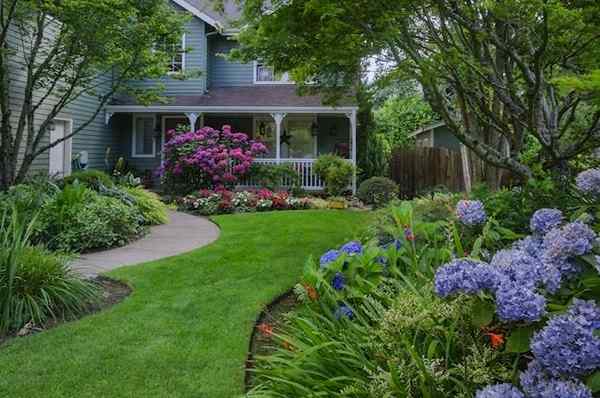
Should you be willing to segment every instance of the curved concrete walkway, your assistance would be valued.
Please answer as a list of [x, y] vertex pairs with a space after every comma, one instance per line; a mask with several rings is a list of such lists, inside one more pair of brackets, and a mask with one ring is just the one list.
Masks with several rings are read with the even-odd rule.
[[152, 227], [146, 236], [123, 247], [98, 252], [83, 254], [71, 264], [72, 268], [84, 275], [92, 277], [104, 272], [123, 266], [136, 264], [151, 261], [184, 253], [211, 243], [219, 237], [219, 230], [217, 226], [205, 218], [194, 216], [179, 212], [169, 212], [170, 222], [166, 224]]

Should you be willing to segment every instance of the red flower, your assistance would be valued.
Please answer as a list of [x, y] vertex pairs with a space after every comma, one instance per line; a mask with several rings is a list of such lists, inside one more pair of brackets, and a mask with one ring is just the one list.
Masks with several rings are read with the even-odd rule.
[[490, 338], [490, 344], [492, 348], [497, 349], [503, 345], [505, 341], [504, 335], [502, 334], [494, 333], [490, 332], [485, 334]]
[[257, 328], [261, 333], [263, 335], [266, 337], [271, 337], [273, 333], [273, 326], [270, 324], [266, 323], [262, 323], [258, 325]]

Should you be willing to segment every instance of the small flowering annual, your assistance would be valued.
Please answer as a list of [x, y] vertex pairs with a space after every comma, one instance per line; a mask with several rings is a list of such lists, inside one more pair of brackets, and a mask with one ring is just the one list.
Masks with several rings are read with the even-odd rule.
[[517, 388], [510, 384], [499, 384], [497, 385], [489, 386], [477, 392], [475, 398], [525, 398], [522, 392], [517, 389]]
[[586, 375], [600, 367], [600, 337], [594, 335], [600, 323], [600, 309], [592, 302], [576, 300], [570, 309], [568, 313], [552, 318], [544, 328], [533, 336], [531, 348], [538, 362], [547, 373], [553, 377]]
[[344, 275], [340, 272], [337, 272], [332, 279], [332, 280], [331, 284], [334, 289], [339, 291], [344, 289], [346, 282]]
[[355, 241], [351, 241], [343, 245], [340, 249], [343, 252], [349, 255], [355, 255], [362, 254], [363, 248], [360, 242]]
[[561, 211], [557, 209], [549, 209], [545, 208], [536, 211], [531, 218], [530, 223], [530, 228], [533, 233], [537, 235], [541, 236], [545, 235], [553, 229], [558, 227], [562, 224], [563, 220], [563, 215]]
[[523, 321], [532, 322], [540, 320], [546, 314], [546, 299], [541, 295], [537, 293], [530, 287], [523, 286], [521, 283], [506, 280], [499, 284], [495, 294], [496, 302], [496, 312], [500, 320], [505, 321]]
[[593, 196], [600, 196], [600, 169], [590, 169], [580, 173], [576, 178], [576, 185], [579, 190], [584, 193]]
[[474, 294], [486, 289], [494, 290], [498, 282], [498, 276], [493, 267], [485, 263], [468, 259], [458, 259], [440, 267], [436, 273], [434, 284], [436, 294], [442, 297], [447, 297], [459, 293]]
[[330, 250], [323, 254], [320, 258], [320, 266], [321, 268], [325, 268], [328, 264], [337, 260], [342, 254], [340, 251], [336, 250]]
[[348, 306], [344, 304], [339, 306], [334, 315], [338, 320], [344, 318], [350, 319], [350, 320], [354, 318], [354, 313], [352, 309]]
[[583, 383], [576, 379], [553, 379], [546, 373], [541, 365], [535, 359], [529, 363], [527, 370], [521, 372], [520, 379], [521, 386], [523, 390], [528, 398], [592, 398], [592, 393]]
[[475, 200], [462, 200], [457, 203], [456, 210], [456, 215], [459, 221], [463, 224], [468, 226], [472, 226], [479, 225], [485, 223], [487, 216], [482, 202]]

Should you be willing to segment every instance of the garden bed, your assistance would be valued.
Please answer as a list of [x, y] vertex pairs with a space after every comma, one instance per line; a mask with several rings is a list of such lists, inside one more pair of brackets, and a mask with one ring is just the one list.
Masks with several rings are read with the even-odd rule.
[[0, 336], [0, 347], [14, 339], [16, 339], [45, 331], [65, 323], [75, 321], [89, 315], [96, 313], [113, 306], [119, 303], [132, 293], [132, 289], [127, 284], [105, 276], [97, 276], [92, 281], [97, 284], [101, 290], [100, 297], [98, 302], [92, 303], [88, 306], [86, 311], [76, 316], [64, 319], [52, 319], [45, 324], [40, 326], [36, 325], [27, 325], [17, 332], [6, 336]]

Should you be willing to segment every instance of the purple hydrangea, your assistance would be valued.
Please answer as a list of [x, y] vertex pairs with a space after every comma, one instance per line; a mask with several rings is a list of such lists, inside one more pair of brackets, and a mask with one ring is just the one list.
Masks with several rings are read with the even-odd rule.
[[503, 321], [523, 321], [532, 322], [540, 320], [545, 314], [546, 301], [545, 297], [535, 292], [533, 288], [525, 286], [521, 283], [508, 280], [504, 280], [499, 285], [496, 291], [496, 312], [499, 318]]
[[568, 312], [562, 315], [557, 316], [550, 320], [544, 328], [534, 335], [531, 344], [531, 349], [540, 364], [548, 374], [554, 377], [569, 376], [578, 376], [585, 375], [600, 367], [600, 337], [593, 335], [599, 323], [599, 309], [594, 303], [576, 300]]
[[486, 221], [487, 217], [484, 207], [483, 203], [481, 201], [473, 200], [462, 200], [457, 203], [456, 210], [456, 214], [459, 221], [465, 225], [469, 226], [473, 226], [482, 224]]
[[543, 208], [536, 211], [531, 218], [530, 223], [530, 228], [532, 232], [540, 236], [545, 235], [553, 229], [559, 227], [562, 223], [563, 219], [563, 215], [560, 210], [554, 209]]
[[522, 392], [517, 389], [517, 388], [510, 384], [498, 384], [496, 385], [489, 386], [477, 392], [475, 398], [525, 398]]
[[339, 306], [335, 313], [335, 316], [338, 320], [343, 318], [344, 317], [349, 319], [353, 319], [354, 317], [354, 313], [352, 309], [348, 306], [344, 304]]
[[539, 363], [535, 360], [529, 363], [528, 369], [522, 372], [520, 376], [520, 380], [523, 390], [528, 398], [592, 398], [591, 391], [582, 383], [576, 379], [568, 379], [566, 380], [550, 378]]
[[351, 241], [343, 245], [340, 249], [341, 251], [346, 253], [349, 255], [354, 255], [361, 254], [363, 250], [363, 248], [360, 242], [355, 241]]
[[337, 272], [332, 279], [331, 284], [334, 289], [339, 291], [345, 288], [346, 282], [344, 275], [340, 272]]
[[576, 178], [576, 185], [579, 190], [584, 193], [591, 195], [596, 196], [600, 195], [600, 169], [590, 169], [580, 173]]
[[581, 222], [577, 221], [565, 225], [561, 228], [556, 228], [550, 231], [544, 238], [544, 245], [545, 249], [544, 258], [551, 262], [561, 258], [563, 259], [574, 256], [580, 256], [589, 253], [592, 249], [593, 244], [596, 238], [595, 232], [587, 225]]
[[490, 290], [494, 290], [498, 282], [499, 278], [498, 274], [495, 269], [491, 265], [481, 262], [468, 259], [457, 259], [439, 268], [436, 273], [434, 282], [436, 294], [443, 298], [460, 292], [470, 294], [476, 293], [486, 289]]
[[340, 251], [336, 250], [329, 250], [321, 256], [320, 261], [320, 266], [321, 268], [325, 268], [328, 264], [335, 261], [340, 257], [342, 253]]

